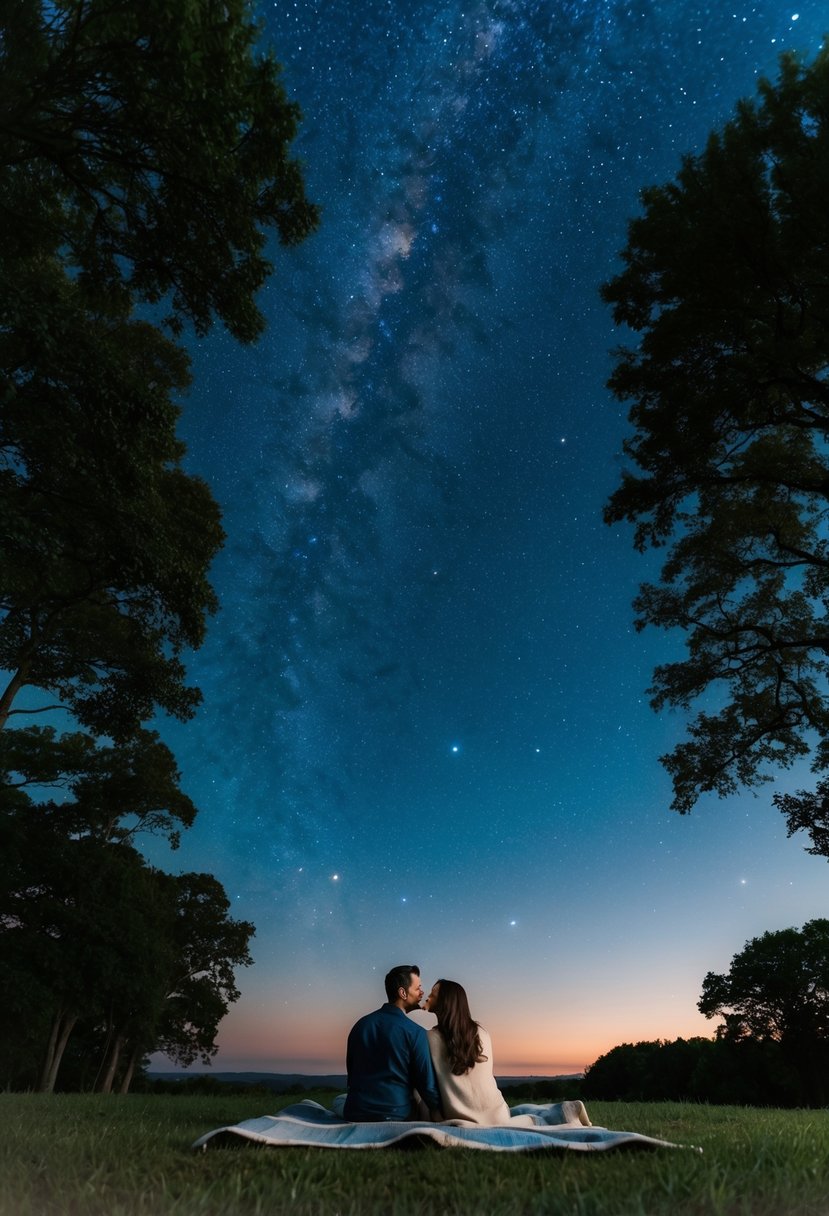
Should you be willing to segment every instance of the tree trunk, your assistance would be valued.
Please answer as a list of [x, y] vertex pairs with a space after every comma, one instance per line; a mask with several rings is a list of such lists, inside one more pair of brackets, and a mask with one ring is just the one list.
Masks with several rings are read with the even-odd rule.
[[129, 1090], [134, 1074], [135, 1069], [143, 1054], [139, 1046], [133, 1047], [133, 1049], [119, 1087], [119, 1094], [127, 1094]]
[[66, 1013], [62, 1010], [58, 1010], [54, 1017], [46, 1054], [38, 1088], [39, 1092], [49, 1093], [53, 1092], [60, 1064], [70, 1035], [78, 1019], [78, 1015]]
[[118, 1033], [113, 1038], [108, 1057], [105, 1074], [100, 1084], [98, 1092], [105, 1094], [111, 1093], [114, 1079], [120, 1056], [121, 1051], [124, 1045], [125, 1037], [124, 1033]]

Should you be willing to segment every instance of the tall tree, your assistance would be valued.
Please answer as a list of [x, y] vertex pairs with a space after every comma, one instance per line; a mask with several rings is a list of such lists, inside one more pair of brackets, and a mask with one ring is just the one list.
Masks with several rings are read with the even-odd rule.
[[[638, 629], [650, 624], [686, 632], [687, 657], [656, 668], [651, 695], [654, 708], [701, 706], [689, 725], [689, 736], [662, 760], [674, 780], [674, 808], [685, 814], [706, 790], [722, 796], [769, 779], [775, 770], [810, 755], [816, 771], [829, 769], [829, 536], [829, 208], [829, 44], [809, 66], [784, 55], [777, 82], [761, 81], [757, 100], [740, 102], [732, 120], [711, 136], [702, 154], [686, 157], [674, 182], [644, 190], [642, 214], [630, 224], [622, 271], [602, 289], [616, 320], [642, 335], [637, 348], [618, 350], [610, 385], [618, 399], [630, 402], [634, 434], [624, 447], [638, 471], [627, 471], [604, 512], [608, 522], [632, 521], [637, 549], [668, 547], [659, 584], [643, 586], [635, 604]], [[809, 827], [808, 816], [789, 828]]]
[[[172, 756], [143, 724], [161, 710], [186, 720], [201, 696], [186, 684], [182, 654], [199, 644], [216, 601], [206, 573], [222, 539], [218, 508], [204, 483], [183, 471], [177, 402], [189, 385], [189, 362], [178, 341], [186, 324], [201, 336], [217, 319], [240, 341], [252, 341], [263, 329], [255, 294], [271, 270], [270, 252], [304, 239], [319, 219], [290, 151], [300, 112], [285, 96], [274, 59], [261, 50], [249, 0], [11, 0], [0, 13], [0, 488], [0, 672], [0, 728], [22, 715], [66, 710], [81, 728], [58, 738], [52, 729], [5, 731], [0, 759], [7, 782], [0, 794], [0, 972], [29, 1011], [41, 1004], [51, 1029], [41, 1084], [50, 1089], [76, 1020], [105, 1018], [113, 1036], [103, 1085], [111, 1085], [129, 1032], [156, 1027], [166, 1001], [181, 998], [177, 1024], [209, 1053], [211, 1028], [234, 995], [232, 960], [244, 963], [251, 926], [215, 928], [217, 958], [183, 974], [181, 926], [188, 922], [200, 941], [209, 918], [203, 909], [179, 910], [177, 881], [149, 869], [131, 845], [135, 831], [158, 830], [174, 842], [196, 811], [180, 790]], [[217, 916], [224, 893], [216, 883], [211, 890]], [[188, 1008], [181, 993], [200, 982]]]
[[60, 254], [91, 295], [169, 303], [168, 321], [177, 329], [187, 319], [202, 333], [217, 315], [237, 338], [250, 341], [263, 329], [254, 295], [272, 269], [264, 250], [271, 230], [285, 246], [299, 242], [317, 225], [317, 209], [306, 200], [301, 170], [289, 152], [300, 118], [298, 107], [286, 98], [273, 56], [257, 49], [258, 33], [249, 0], [59, 0], [17, 0], [5, 5], [0, 20], [0, 196], [3, 219], [2, 277], [12, 280], [36, 260]]
[[[134, 849], [88, 836], [79, 838], [64, 835], [56, 818], [18, 811], [0, 816], [4, 858], [0, 888], [0, 966], [11, 971], [10, 1003], [13, 1022], [26, 1011], [33, 995], [38, 996], [47, 1020], [45, 1041], [38, 1044], [40, 1059], [37, 1088], [48, 1093], [54, 1088], [68, 1040], [80, 1018], [90, 1015], [105, 1017], [114, 986], [140, 985], [140, 977], [152, 970], [151, 933], [144, 932], [145, 912], [150, 903], [141, 894], [146, 885], [146, 865]], [[12, 1026], [6, 1030], [14, 1040], [21, 1033]], [[143, 949], [130, 949], [138, 939]]]
[[247, 1], [132, 0], [17, 0], [0, 14], [0, 212], [4, 233], [0, 256], [0, 514], [5, 539], [0, 562], [0, 668], [11, 675], [0, 695], [0, 726], [27, 685], [42, 690], [38, 707], [58, 703], [94, 732], [123, 737], [160, 709], [186, 719], [200, 695], [185, 685], [180, 653], [202, 641], [205, 619], [217, 606], [205, 573], [222, 539], [218, 510], [204, 483], [182, 471], [176, 400], [189, 384], [188, 359], [160, 328], [134, 316], [135, 306], [150, 305], [176, 334], [187, 321], [203, 334], [218, 317], [239, 340], [252, 341], [263, 327], [254, 296], [272, 267], [265, 250], [271, 234], [290, 246], [311, 232], [318, 219], [290, 150], [300, 113], [284, 94], [273, 57], [256, 49], [257, 32]]
[[769, 932], [750, 940], [734, 958], [726, 974], [707, 973], [697, 1007], [708, 1018], [720, 1016], [724, 1019], [717, 1035], [729, 1042], [748, 1040], [778, 1042], [799, 1074], [806, 1101], [824, 1103], [829, 1090], [826, 1071], [829, 1064], [829, 920], [817, 919], [806, 923], [801, 930], [793, 928]]
[[179, 1063], [187, 1065], [198, 1059], [208, 1064], [217, 1050], [215, 1041], [220, 1021], [240, 995], [235, 978], [236, 968], [252, 964], [248, 943], [256, 930], [250, 922], [235, 920], [230, 916], [231, 904], [222, 886], [211, 874], [185, 873], [174, 878], [176, 926], [171, 938], [173, 952], [164, 1004], [149, 1045], [138, 1034], [133, 1042], [133, 1066], [143, 1052], [152, 1049], [161, 1050]]
[[[117, 1079], [120, 1093], [128, 1092], [136, 1067], [147, 1053], [160, 1050], [186, 1066], [198, 1059], [208, 1064], [217, 1051], [216, 1037], [219, 1024], [240, 994], [235, 981], [235, 968], [252, 964], [248, 943], [255, 932], [253, 924], [230, 917], [230, 902], [221, 884], [210, 874], [192, 873], [170, 876], [152, 870], [153, 894], [145, 902], [145, 923], [153, 925], [151, 938], [141, 941], [132, 925], [129, 934], [129, 954], [137, 962], [133, 974], [112, 975], [108, 992], [106, 1050], [99, 1089], [110, 1093]], [[159, 923], [159, 910], [165, 918]]]
[[0, 666], [10, 675], [0, 694], [0, 725], [6, 721], [21, 690], [30, 685], [42, 691], [40, 706], [64, 706], [92, 731], [123, 737], [160, 708], [183, 719], [191, 714], [200, 694], [185, 685], [181, 652], [203, 640], [206, 618], [217, 606], [206, 572], [223, 538], [218, 508], [204, 483], [180, 469], [183, 447], [175, 433], [179, 412], [171, 397], [187, 383], [186, 358], [171, 342], [148, 324], [88, 311], [79, 288], [53, 266], [54, 302], [41, 327], [0, 331], [0, 362], [14, 369], [0, 406], [0, 503], [6, 534], [0, 560]]
[[136, 1066], [145, 1053], [162, 1049], [183, 1063], [212, 1059], [219, 1022], [239, 995], [234, 969], [251, 964], [249, 942], [255, 927], [230, 916], [230, 903], [219, 881], [207, 874], [166, 875], [148, 864], [127, 840], [102, 836], [94, 800], [92, 826], [84, 832], [79, 804], [32, 809], [20, 806], [0, 809], [0, 847], [5, 862], [0, 870], [0, 973], [7, 996], [0, 1014], [0, 1036], [8, 1049], [0, 1053], [0, 1084], [20, 1079], [47, 1092], [55, 1087], [66, 1048], [78, 1024], [86, 1027], [85, 1048], [99, 1055], [97, 1088], [109, 1093], [118, 1078], [123, 1093], [128, 1089]]

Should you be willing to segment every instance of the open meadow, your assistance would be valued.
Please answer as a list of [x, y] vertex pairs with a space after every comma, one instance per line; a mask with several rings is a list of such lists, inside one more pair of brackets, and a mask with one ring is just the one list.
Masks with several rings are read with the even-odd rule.
[[[829, 1112], [789, 1111], [663, 1103], [590, 1103], [593, 1122], [703, 1147], [704, 1154], [676, 1150], [510, 1155], [453, 1149], [387, 1150], [356, 1153], [247, 1146], [192, 1152], [189, 1145], [200, 1135], [215, 1127], [272, 1112], [297, 1100], [296, 1096], [165, 1096], [0, 1095], [0, 1216], [312, 1216], [422, 1216], [475, 1213], [502, 1216], [536, 1213], [582, 1216], [699, 1216], [706, 1214], [773, 1216], [829, 1216]], [[326, 1104], [331, 1093], [306, 1094]]]

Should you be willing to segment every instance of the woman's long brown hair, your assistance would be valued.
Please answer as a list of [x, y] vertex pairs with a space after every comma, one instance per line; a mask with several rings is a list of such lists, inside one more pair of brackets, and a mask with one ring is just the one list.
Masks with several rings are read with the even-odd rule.
[[452, 1073], [456, 1075], [463, 1075], [478, 1063], [488, 1059], [483, 1053], [478, 1024], [471, 1016], [466, 992], [462, 986], [454, 981], [441, 979], [434, 1011], [436, 1015], [438, 1029], [445, 1043]]

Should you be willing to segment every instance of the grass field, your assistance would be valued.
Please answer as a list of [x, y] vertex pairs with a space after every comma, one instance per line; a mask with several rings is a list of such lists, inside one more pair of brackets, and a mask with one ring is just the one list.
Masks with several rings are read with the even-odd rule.
[[[704, 1154], [671, 1150], [517, 1156], [450, 1149], [356, 1153], [246, 1146], [191, 1153], [189, 1144], [206, 1130], [277, 1110], [297, 1098], [156, 1096], [0, 1095], [0, 1216], [363, 1216], [387, 1216], [563, 1214], [578, 1216], [687, 1216], [701, 1214], [755, 1214], [759, 1216], [829, 1216], [829, 1112], [785, 1111], [673, 1104], [592, 1103], [588, 1108], [594, 1123], [701, 1146]], [[326, 1104], [331, 1095], [307, 1094]]]

